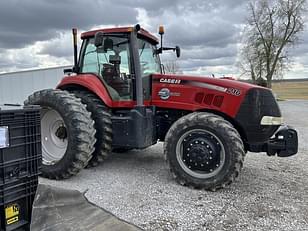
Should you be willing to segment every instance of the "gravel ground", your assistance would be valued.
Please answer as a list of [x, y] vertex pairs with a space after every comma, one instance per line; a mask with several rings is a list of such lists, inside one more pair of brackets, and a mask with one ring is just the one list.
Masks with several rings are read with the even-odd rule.
[[161, 143], [145, 150], [131, 151], [125, 154], [114, 154], [103, 165], [90, 169], [86, 169], [75, 177], [64, 181], [53, 181], [41, 178], [39, 182], [77, 190], [83, 191], [88, 190], [86, 194], [89, 200], [106, 209], [123, 219], [137, 225], [146, 230], [235, 230], [308, 230], [308, 115], [308, 101], [285, 101], [280, 103], [283, 114], [287, 123], [295, 127], [299, 134], [299, 154], [288, 158], [269, 157], [264, 154], [248, 153], [245, 160], [243, 169], [237, 181], [227, 188], [216, 192], [211, 192], [196, 190], [178, 185], [172, 178], [163, 159]]

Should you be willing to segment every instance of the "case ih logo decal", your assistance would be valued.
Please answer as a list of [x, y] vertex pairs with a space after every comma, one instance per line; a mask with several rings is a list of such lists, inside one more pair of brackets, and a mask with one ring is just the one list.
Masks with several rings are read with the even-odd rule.
[[162, 100], [167, 100], [170, 96], [170, 90], [167, 88], [162, 88], [158, 93], [158, 94]]
[[171, 91], [167, 88], [162, 88], [158, 93], [158, 94], [162, 100], [166, 100], [169, 99], [170, 96], [180, 96], [180, 93], [174, 92], [169, 92]]
[[159, 82], [164, 83], [176, 84], [180, 84], [181, 82], [181, 80], [177, 79], [162, 78], [161, 78]]

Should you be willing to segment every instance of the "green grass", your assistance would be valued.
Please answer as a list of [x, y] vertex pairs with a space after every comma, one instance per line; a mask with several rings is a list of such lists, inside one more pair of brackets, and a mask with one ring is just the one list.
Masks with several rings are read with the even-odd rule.
[[275, 94], [281, 99], [304, 99], [308, 100], [308, 81], [297, 81], [295, 82], [274, 82], [272, 85], [272, 89]]

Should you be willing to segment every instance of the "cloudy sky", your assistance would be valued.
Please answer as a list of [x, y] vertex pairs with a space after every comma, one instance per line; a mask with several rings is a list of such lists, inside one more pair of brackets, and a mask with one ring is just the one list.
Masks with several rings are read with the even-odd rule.
[[[72, 48], [71, 27], [77, 27], [79, 32], [101, 27], [124, 26], [140, 23], [146, 29], [156, 34], [159, 25], [165, 25], [165, 45], [179, 45], [182, 49], [182, 57], [177, 61], [183, 73], [209, 75], [213, 73], [217, 76], [224, 75], [241, 76], [237, 66], [238, 55], [241, 39], [241, 30], [247, 16], [247, 0], [208, 0], [204, 1], [196, 0], [95, 0], [88, 1], [72, 0], [0, 0], [0, 73], [20, 70], [31, 69], [68, 65], [72, 64]], [[293, 63], [285, 78], [303, 78], [308, 77], [308, 29], [301, 35], [301, 44], [291, 50]], [[163, 60], [174, 59], [175, 54], [166, 54]]]

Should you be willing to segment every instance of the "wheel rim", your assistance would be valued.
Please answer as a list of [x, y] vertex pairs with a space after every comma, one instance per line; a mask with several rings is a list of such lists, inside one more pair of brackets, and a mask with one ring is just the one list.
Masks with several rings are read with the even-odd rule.
[[62, 159], [66, 151], [68, 145], [67, 132], [65, 124], [63, 119], [60, 114], [56, 111], [52, 109], [48, 108], [44, 108], [42, 114], [41, 122], [42, 150], [42, 160], [43, 164], [48, 165], [53, 165]]
[[178, 141], [176, 147], [176, 157], [178, 162], [182, 168], [185, 172], [193, 177], [204, 179], [212, 177], [216, 175], [223, 167], [225, 160], [225, 151], [224, 146], [222, 142], [216, 135], [209, 131], [201, 129], [193, 129], [183, 134]]

